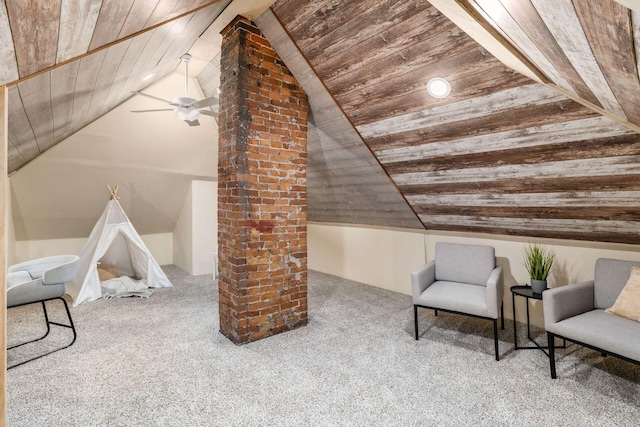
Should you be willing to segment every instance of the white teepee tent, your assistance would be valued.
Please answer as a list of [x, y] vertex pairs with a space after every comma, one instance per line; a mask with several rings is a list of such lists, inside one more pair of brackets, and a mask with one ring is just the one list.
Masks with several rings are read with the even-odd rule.
[[146, 280], [147, 287], [171, 287], [171, 283], [153, 257], [126, 215], [117, 199], [117, 184], [113, 189], [108, 185], [111, 196], [102, 215], [94, 227], [85, 245], [80, 254], [74, 279], [66, 285], [66, 291], [74, 300], [73, 306], [100, 298], [102, 294], [101, 285], [97, 268], [99, 262], [116, 265], [118, 269], [118, 273]]

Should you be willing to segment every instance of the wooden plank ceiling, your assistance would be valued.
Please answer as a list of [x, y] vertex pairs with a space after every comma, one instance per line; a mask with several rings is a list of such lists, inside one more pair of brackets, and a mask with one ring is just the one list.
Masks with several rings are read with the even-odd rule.
[[[547, 85], [532, 81], [506, 67], [426, 1], [355, 0], [343, 1], [279, 0], [271, 9], [329, 92], [427, 229], [478, 232], [640, 244], [640, 136], [637, 132], [640, 95], [635, 49], [639, 33], [634, 13], [612, 0], [591, 1], [495, 0], [463, 2], [473, 17], [492, 27], [499, 38], [530, 61]], [[428, 79], [444, 76], [452, 85], [451, 95], [443, 99], [430, 98], [425, 89]], [[366, 179], [354, 172], [350, 179]], [[579, 101], [570, 100], [563, 91]]]
[[301, 54], [272, 13], [268, 11], [257, 20], [257, 24], [308, 95], [311, 111], [309, 115], [307, 155], [307, 187], [308, 217], [309, 221], [386, 226], [421, 229], [422, 225], [358, 134]]
[[[180, 56], [187, 51], [230, 2], [230, 0], [215, 1], [139, 0], [132, 1], [116, 0], [88, 1], [54, 0], [39, 1], [7, 0], [0, 3], [0, 85], [9, 84], [9, 172], [15, 171], [45, 151], [131, 97], [132, 93], [152, 84], [174, 71], [180, 63]], [[152, 73], [153, 77], [145, 81], [141, 79]]]

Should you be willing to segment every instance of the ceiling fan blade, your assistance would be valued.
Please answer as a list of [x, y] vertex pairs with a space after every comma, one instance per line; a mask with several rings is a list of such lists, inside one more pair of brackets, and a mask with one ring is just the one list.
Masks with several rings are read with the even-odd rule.
[[172, 102], [168, 100], [167, 100], [151, 95], [142, 92], [136, 91], [135, 91], [131, 93], [133, 93], [137, 95], [140, 95], [145, 97], [163, 102], [169, 104]]
[[168, 111], [173, 111], [173, 109], [150, 109], [146, 110], [130, 110], [130, 112], [138, 113], [151, 112]]
[[217, 97], [210, 97], [193, 103], [192, 102], [191, 106], [197, 108], [207, 107], [209, 106], [218, 104], [219, 100]]
[[189, 121], [185, 120], [186, 123], [190, 126], [199, 126], [200, 124], [198, 120], [196, 118], [195, 120]]
[[208, 110], [199, 110], [199, 111], [201, 114], [217, 118], [219, 115], [218, 113], [212, 112]]

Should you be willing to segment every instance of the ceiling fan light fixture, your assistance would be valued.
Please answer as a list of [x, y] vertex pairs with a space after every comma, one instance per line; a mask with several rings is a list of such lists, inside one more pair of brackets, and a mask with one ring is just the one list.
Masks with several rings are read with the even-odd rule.
[[192, 109], [180, 107], [178, 107], [174, 109], [174, 113], [180, 120], [187, 121], [191, 121], [195, 120], [199, 117], [200, 113], [197, 109]]
[[443, 78], [437, 77], [429, 80], [427, 84], [427, 90], [430, 95], [435, 98], [444, 98], [448, 96], [451, 91], [451, 87], [448, 81]]

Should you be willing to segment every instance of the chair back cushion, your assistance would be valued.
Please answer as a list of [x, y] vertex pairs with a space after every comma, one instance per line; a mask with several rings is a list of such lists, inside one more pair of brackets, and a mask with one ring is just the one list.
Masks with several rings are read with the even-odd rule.
[[458, 244], [442, 242], [436, 243], [435, 258], [435, 279], [438, 281], [447, 281], [486, 286], [489, 277], [495, 267], [495, 251], [493, 247], [476, 245]]
[[634, 266], [640, 267], [640, 262], [600, 258], [596, 262], [594, 277], [594, 307], [600, 309], [607, 309], [614, 305], [617, 298], [629, 279], [631, 272], [631, 267]]

